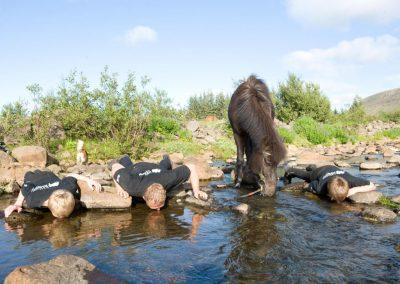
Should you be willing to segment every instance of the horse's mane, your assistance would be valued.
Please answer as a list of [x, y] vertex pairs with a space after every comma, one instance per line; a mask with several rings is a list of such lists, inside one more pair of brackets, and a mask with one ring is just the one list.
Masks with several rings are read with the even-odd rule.
[[237, 118], [242, 129], [246, 131], [252, 140], [253, 146], [258, 147], [267, 147], [266, 151], [270, 154], [270, 161], [274, 165], [278, 165], [281, 160], [283, 160], [286, 154], [286, 149], [274, 126], [274, 120], [275, 112], [268, 88], [265, 83], [252, 74], [249, 78], [241, 83], [233, 95], [233, 96], [237, 96], [238, 100]]

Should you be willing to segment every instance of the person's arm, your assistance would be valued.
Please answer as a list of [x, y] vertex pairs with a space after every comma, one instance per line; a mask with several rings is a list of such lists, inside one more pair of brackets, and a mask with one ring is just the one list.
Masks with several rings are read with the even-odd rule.
[[22, 205], [25, 198], [24, 197], [22, 193], [22, 191], [20, 191], [16, 201], [13, 205], [8, 206], [4, 211], [5, 217], [6, 217], [10, 216], [12, 212], [17, 211], [18, 213], [22, 211]]
[[357, 193], [362, 192], [367, 192], [371, 191], [376, 190], [376, 187], [374, 183], [370, 182], [371, 183], [367, 185], [354, 187], [350, 188], [348, 193], [347, 196], [348, 197]]
[[190, 170], [190, 174], [189, 181], [192, 187], [194, 197], [198, 199], [208, 200], [208, 196], [206, 192], [200, 191], [199, 180], [199, 178], [197, 170], [195, 166], [195, 165], [188, 163], [186, 164], [185, 164], [189, 169]]
[[101, 192], [102, 188], [100, 183], [93, 180], [87, 177], [80, 175], [72, 173], [70, 174], [68, 174], [67, 177], [72, 177], [78, 180], [78, 181], [82, 181], [87, 183], [89, 187], [93, 190], [96, 190], [97, 192]]

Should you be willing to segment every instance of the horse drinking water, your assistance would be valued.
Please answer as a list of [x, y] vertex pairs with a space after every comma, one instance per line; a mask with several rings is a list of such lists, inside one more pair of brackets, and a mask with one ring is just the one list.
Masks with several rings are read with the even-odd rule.
[[[232, 96], [228, 110], [228, 117], [233, 130], [234, 137], [237, 148], [237, 153], [236, 176], [235, 182], [237, 187], [244, 183], [256, 185], [260, 188], [261, 194], [269, 196], [274, 195], [277, 181], [277, 174], [276, 170], [279, 162], [283, 160], [286, 154], [286, 150], [284, 145], [274, 126], [274, 122], [275, 110], [266, 84], [255, 76], [251, 75], [248, 79], [242, 82], [238, 87]], [[246, 154], [247, 163], [244, 163], [244, 154]]]

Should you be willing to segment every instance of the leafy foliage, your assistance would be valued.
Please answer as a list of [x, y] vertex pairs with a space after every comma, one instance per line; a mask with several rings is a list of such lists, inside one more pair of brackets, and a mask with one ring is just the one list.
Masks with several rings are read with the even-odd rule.
[[287, 123], [293, 121], [302, 116], [307, 116], [314, 119], [314, 120], [323, 122], [327, 120], [331, 115], [330, 103], [327, 97], [323, 95], [318, 85], [310, 82], [303, 82], [300, 78], [293, 74], [289, 74], [288, 78], [285, 83], [280, 83], [277, 91], [275, 92], [276, 112], [278, 119]]
[[189, 98], [188, 113], [189, 117], [197, 119], [203, 119], [208, 116], [213, 115], [220, 119], [227, 117], [227, 111], [229, 104], [230, 100], [230, 96], [220, 93], [215, 95], [213, 92], [207, 92], [209, 93], [204, 93], [200, 95], [196, 95]]

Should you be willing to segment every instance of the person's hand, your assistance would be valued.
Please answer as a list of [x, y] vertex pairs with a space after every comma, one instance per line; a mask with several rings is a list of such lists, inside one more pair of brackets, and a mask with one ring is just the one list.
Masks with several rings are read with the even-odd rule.
[[95, 189], [97, 192], [101, 192], [102, 190], [101, 184], [98, 182], [90, 179], [90, 180], [87, 181], [88, 186], [94, 191]]
[[121, 188], [122, 187], [117, 186], [117, 194], [122, 197], [124, 198], [128, 198], [129, 196], [128, 192], [127, 192]]
[[202, 191], [197, 191], [199, 192], [194, 192], [194, 197], [198, 199], [204, 200], [204, 201], [208, 200], [208, 195], [207, 193]]
[[4, 211], [5, 216], [6, 218], [10, 216], [12, 212], [17, 211], [19, 214], [22, 210], [22, 207], [17, 205], [11, 205], [7, 207]]

